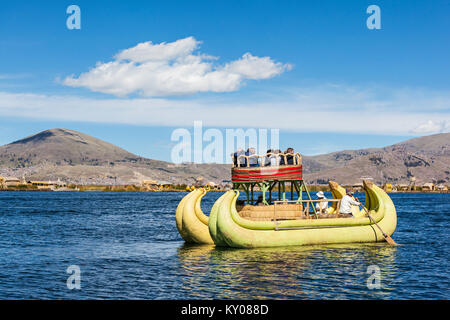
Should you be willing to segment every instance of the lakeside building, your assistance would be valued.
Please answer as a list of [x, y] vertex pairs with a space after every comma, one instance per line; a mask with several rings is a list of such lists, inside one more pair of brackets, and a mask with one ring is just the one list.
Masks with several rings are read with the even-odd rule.
[[27, 184], [32, 186], [36, 186], [38, 190], [54, 190], [54, 189], [67, 187], [67, 185], [66, 183], [61, 181], [58, 178], [58, 181], [28, 181]]
[[158, 186], [160, 190], [166, 190], [170, 188], [173, 184], [173, 183], [166, 181], [158, 181]]
[[36, 189], [53, 190], [67, 187], [67, 183], [64, 182], [59, 179], [56, 181], [26, 181], [25, 178], [20, 179], [15, 177], [6, 177], [0, 176], [0, 189], [4, 189], [17, 187], [22, 186], [33, 186], [38, 188]]
[[356, 183], [352, 185], [352, 189], [356, 192], [361, 192], [363, 189], [363, 183]]
[[396, 186], [397, 190], [400, 191], [409, 191], [410, 187], [408, 184], [400, 184]]
[[435, 185], [432, 183], [426, 183], [422, 185], [422, 190], [425, 191], [435, 191], [436, 189]]
[[142, 187], [147, 191], [151, 191], [164, 190], [170, 188], [173, 184], [173, 183], [166, 181], [160, 181], [148, 179], [149, 180], [142, 180], [141, 183], [141, 187]]
[[0, 187], [3, 188], [18, 186], [22, 184], [22, 182], [19, 178], [13, 177], [0, 177]]
[[141, 187], [148, 191], [153, 191], [157, 189], [158, 187], [158, 181], [154, 180], [147, 179], [149, 180], [142, 180], [141, 183]]
[[158, 182], [157, 180], [152, 180], [148, 179], [150, 180], [142, 180], [141, 182], [141, 186], [155, 186], [159, 183]]
[[223, 190], [224, 188], [224, 186], [219, 185], [212, 181], [210, 181], [205, 185], [211, 190]]

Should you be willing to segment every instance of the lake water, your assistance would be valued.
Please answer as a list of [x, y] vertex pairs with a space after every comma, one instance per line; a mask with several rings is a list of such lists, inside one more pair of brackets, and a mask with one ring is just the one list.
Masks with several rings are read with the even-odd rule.
[[[0, 299], [449, 299], [449, 254], [450, 194], [390, 194], [397, 208], [398, 225], [393, 237], [401, 246], [391, 247], [383, 243], [371, 244], [312, 246], [265, 249], [227, 249], [210, 246], [186, 246], [178, 234], [175, 224], [175, 208], [185, 193], [180, 193], [22, 192], [0, 192]], [[71, 264], [79, 266], [81, 273], [81, 289], [68, 290], [66, 282], [70, 275], [66, 271]], [[380, 289], [368, 289], [367, 282], [369, 276], [368, 267], [377, 265], [380, 271]], [[203, 210], [207, 213], [221, 193], [208, 193], [202, 202]]]

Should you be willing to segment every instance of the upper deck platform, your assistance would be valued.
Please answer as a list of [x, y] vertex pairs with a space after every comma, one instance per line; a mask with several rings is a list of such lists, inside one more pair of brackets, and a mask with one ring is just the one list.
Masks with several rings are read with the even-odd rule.
[[232, 183], [246, 183], [266, 181], [288, 181], [301, 180], [303, 179], [302, 160], [301, 155], [298, 153], [293, 154], [269, 153], [265, 155], [239, 155], [235, 161], [233, 161], [232, 174]]

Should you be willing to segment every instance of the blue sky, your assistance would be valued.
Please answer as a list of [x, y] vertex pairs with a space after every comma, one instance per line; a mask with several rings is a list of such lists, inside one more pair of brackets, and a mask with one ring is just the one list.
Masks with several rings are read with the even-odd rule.
[[[347, 149], [385, 146], [416, 136], [449, 131], [450, 125], [450, 40], [449, 1], [135, 1], [29, 1], [17, 3], [12, 1], [1, 5], [0, 22], [0, 145], [49, 128], [62, 127], [82, 131], [118, 145], [137, 154], [157, 159], [170, 160], [171, 132], [178, 127], [192, 130], [193, 120], [202, 120], [205, 127], [224, 129], [236, 127], [265, 128], [279, 128], [281, 147], [291, 146], [305, 154], [315, 154]], [[157, 69], [139, 69], [161, 52], [151, 51], [161, 44], [182, 44], [190, 53], [175, 53], [176, 63], [201, 74], [184, 86], [183, 76], [174, 68], [170, 57]], [[66, 7], [76, 3], [81, 9], [81, 30], [68, 30], [66, 26]], [[367, 6], [377, 4], [381, 10], [381, 30], [369, 30], [366, 26]], [[128, 67], [122, 75], [117, 69], [107, 69], [113, 65]], [[145, 53], [137, 51], [139, 43], [145, 47]]]

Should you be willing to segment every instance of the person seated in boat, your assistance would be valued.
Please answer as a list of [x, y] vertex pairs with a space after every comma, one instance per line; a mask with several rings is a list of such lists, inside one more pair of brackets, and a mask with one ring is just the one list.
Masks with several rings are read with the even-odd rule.
[[353, 197], [353, 191], [349, 189], [346, 189], [346, 194], [341, 200], [339, 213], [341, 214], [353, 216], [352, 209], [353, 206], [359, 206], [360, 204], [359, 199]]
[[248, 161], [250, 167], [257, 167], [259, 166], [258, 157], [255, 156], [251, 157], [249, 157], [256, 154], [256, 152], [255, 148], [248, 148], [246, 153], [244, 154], [247, 156], [249, 156]]
[[263, 196], [261, 195], [259, 195], [257, 200], [256, 203], [257, 206], [262, 206], [264, 205], [263, 200]]
[[316, 211], [319, 213], [326, 213], [328, 208], [328, 202], [324, 200], [328, 200], [327, 199], [325, 196], [323, 191], [320, 191], [316, 193], [318, 200], [322, 200], [322, 201], [317, 203], [316, 206]]
[[[238, 165], [238, 158], [240, 155], [244, 155], [244, 152], [242, 148], [238, 148], [237, 151], [232, 154], [234, 166], [237, 167]], [[241, 157], [240, 162], [240, 166], [246, 166], [243, 163], [243, 162], [245, 159], [246, 158], [242, 159]]]
[[293, 165], [294, 163], [294, 149], [292, 148], [287, 148], [287, 150], [283, 153], [287, 156], [282, 156], [281, 158], [280, 165]]

